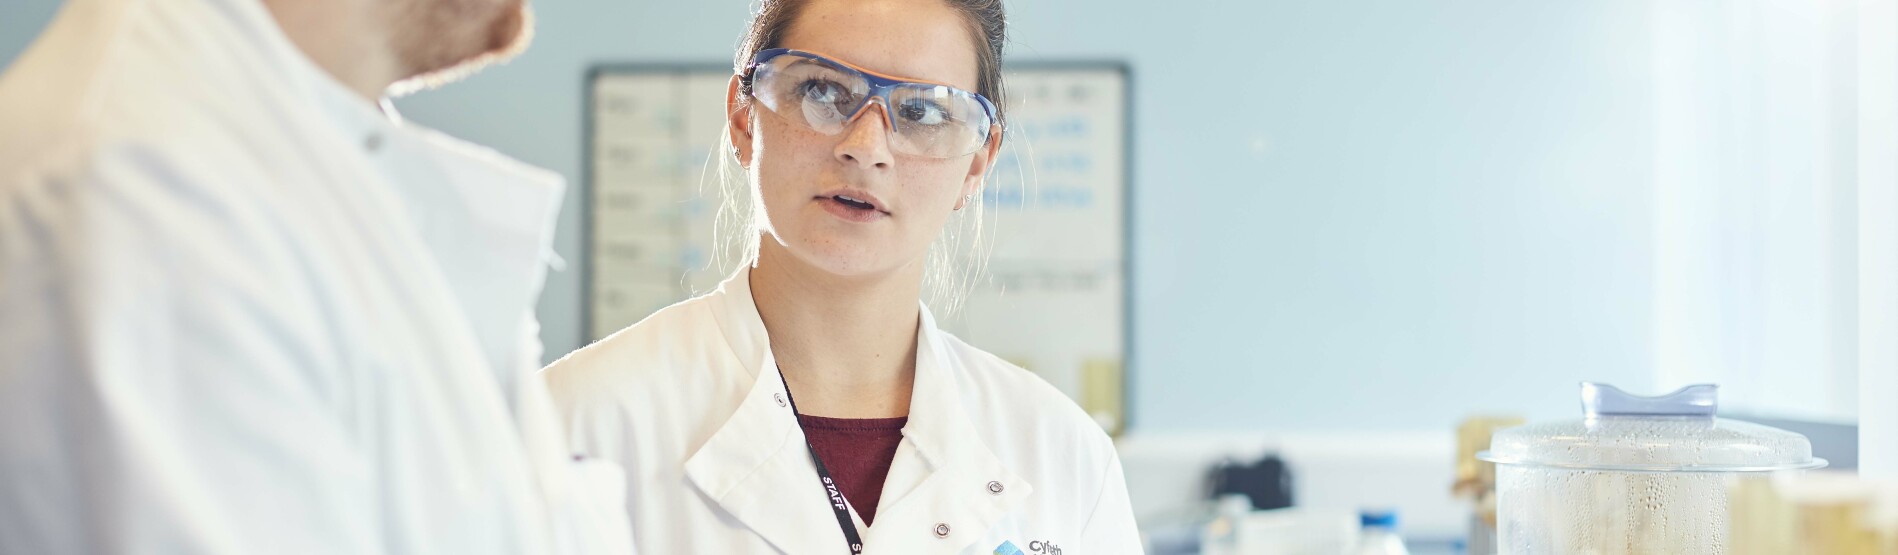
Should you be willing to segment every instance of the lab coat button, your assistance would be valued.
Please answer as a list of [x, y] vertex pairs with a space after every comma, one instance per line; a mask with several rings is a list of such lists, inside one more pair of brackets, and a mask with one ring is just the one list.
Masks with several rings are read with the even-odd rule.
[[933, 531], [938, 538], [945, 538], [949, 536], [950, 532], [950, 527], [945, 523], [937, 523]]
[[786, 401], [781, 393], [774, 393], [774, 398], [778, 406], [783, 407], [787, 405]]
[[987, 490], [992, 494], [998, 495], [1004, 492], [1004, 485], [998, 481], [990, 481], [987, 485]]

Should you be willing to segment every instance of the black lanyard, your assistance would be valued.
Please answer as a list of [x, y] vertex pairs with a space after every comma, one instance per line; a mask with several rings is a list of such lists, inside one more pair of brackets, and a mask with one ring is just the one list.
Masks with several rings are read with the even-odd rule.
[[[806, 445], [812, 460], [839, 524], [846, 539], [852, 555], [861, 555], [863, 547], [861, 538], [850, 513], [846, 501], [814, 446], [806, 435]], [[780, 368], [780, 378], [795, 419], [798, 413], [794, 399], [791, 395], [788, 385]]]

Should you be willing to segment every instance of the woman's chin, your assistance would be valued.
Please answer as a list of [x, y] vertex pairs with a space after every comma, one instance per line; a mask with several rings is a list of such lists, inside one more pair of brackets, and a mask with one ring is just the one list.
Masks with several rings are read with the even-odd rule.
[[865, 277], [887, 273], [896, 269], [889, 261], [904, 258], [863, 243], [859, 240], [849, 240], [838, 237], [818, 237], [797, 245], [787, 245], [795, 257], [805, 264], [821, 271], [841, 277]]
[[863, 277], [886, 273], [893, 268], [884, 267], [876, 257], [850, 252], [827, 252], [822, 251], [813, 253], [806, 261], [813, 266], [827, 273], [843, 277]]

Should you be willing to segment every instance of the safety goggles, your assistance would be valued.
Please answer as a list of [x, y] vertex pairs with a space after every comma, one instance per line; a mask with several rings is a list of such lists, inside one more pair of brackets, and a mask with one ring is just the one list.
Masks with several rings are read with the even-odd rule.
[[810, 52], [782, 48], [760, 51], [741, 77], [752, 97], [773, 114], [823, 134], [838, 135], [871, 103], [881, 100], [891, 132], [889, 143], [893, 151], [932, 158], [953, 158], [977, 152], [986, 145], [996, 122], [994, 105], [983, 96], [943, 84], [898, 79], [871, 72]]

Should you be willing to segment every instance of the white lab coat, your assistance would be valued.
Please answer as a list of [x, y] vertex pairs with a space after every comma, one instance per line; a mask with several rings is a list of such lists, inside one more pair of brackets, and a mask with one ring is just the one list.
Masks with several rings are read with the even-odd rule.
[[[551, 365], [545, 373], [578, 450], [622, 464], [628, 473], [627, 503], [638, 549], [648, 553], [738, 553], [847, 554], [846, 543], [793, 415], [750, 292], [748, 271], [741, 271], [712, 294], [677, 304]], [[1110, 440], [1080, 408], [1045, 381], [938, 329], [925, 307], [920, 321], [912, 408], [870, 528], [851, 510], [869, 554], [993, 553], [1006, 541], [1028, 555], [1130, 553], [1142, 551], [1118, 458]]]
[[541, 287], [562, 186], [558, 176], [396, 121], [322, 72], [290, 44], [257, 0], [74, 0], [33, 47], [0, 79], [0, 553], [377, 554], [629, 553], [631, 540], [619, 498], [621, 472], [604, 462], [573, 460], [537, 368], [540, 351], [532, 308]]

